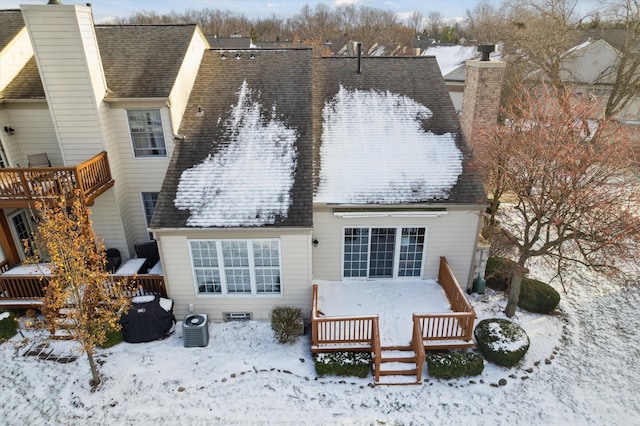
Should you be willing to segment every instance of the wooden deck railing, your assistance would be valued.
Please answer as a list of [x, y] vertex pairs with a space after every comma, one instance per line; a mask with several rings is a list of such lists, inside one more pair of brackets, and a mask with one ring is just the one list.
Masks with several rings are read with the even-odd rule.
[[413, 316], [413, 325], [411, 345], [412, 348], [415, 353], [417, 370], [416, 373], [417, 378], [417, 382], [421, 382], [422, 376], [423, 366], [426, 358], [423, 340], [422, 340], [421, 336], [422, 336], [421, 332], [420, 323], [418, 319], [414, 313]]
[[[45, 296], [45, 290], [49, 280], [48, 276], [44, 275], [10, 275], [4, 274], [0, 276], [0, 306], [17, 308], [24, 307], [34, 307], [41, 306]], [[110, 283], [117, 281], [124, 281], [126, 290], [123, 296], [130, 297], [148, 294], [156, 294], [167, 298], [167, 294], [163, 275], [147, 275], [125, 276], [109, 275], [109, 280], [106, 284], [107, 288], [111, 288]]]
[[79, 189], [87, 205], [92, 205], [97, 197], [113, 185], [114, 181], [111, 176], [107, 153], [103, 151], [89, 160], [74, 167], [11, 168], [0, 169], [0, 208], [19, 207], [28, 207], [38, 200], [53, 200], [63, 196], [71, 198], [77, 188]]
[[[438, 280], [450, 303], [453, 313], [414, 314], [414, 321], [418, 321], [425, 346], [431, 349], [444, 349], [450, 347], [465, 347], [473, 345], [472, 337], [474, 321], [476, 317], [476, 313], [464, 294], [445, 258], [441, 256]], [[454, 345], [451, 341], [459, 341], [460, 343]]]
[[381, 353], [378, 316], [357, 316], [323, 317], [318, 310], [318, 285], [314, 284], [312, 290], [312, 309], [311, 316], [312, 338], [312, 352], [359, 351], [369, 351], [377, 354]]

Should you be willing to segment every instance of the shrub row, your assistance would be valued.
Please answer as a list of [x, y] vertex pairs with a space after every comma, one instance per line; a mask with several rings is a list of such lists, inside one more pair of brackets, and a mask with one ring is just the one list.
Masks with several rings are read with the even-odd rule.
[[484, 366], [484, 359], [480, 354], [469, 351], [451, 351], [449, 352], [438, 352], [427, 355], [426, 359], [429, 375], [436, 378], [443, 378], [447, 379], [468, 376], [476, 376], [482, 373]]
[[316, 370], [316, 374], [320, 377], [328, 375], [345, 376], [354, 376], [364, 378], [368, 376], [371, 370], [371, 363], [372, 361], [371, 354], [367, 352], [335, 352], [333, 353], [322, 353], [314, 355], [314, 362]]

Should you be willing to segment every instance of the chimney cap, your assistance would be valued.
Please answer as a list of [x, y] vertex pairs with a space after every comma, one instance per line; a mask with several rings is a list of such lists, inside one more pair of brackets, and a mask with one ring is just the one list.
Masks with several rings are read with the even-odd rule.
[[480, 61], [490, 61], [490, 53], [491, 53], [495, 51], [495, 45], [478, 45], [477, 50], [478, 52], [482, 53], [482, 55]]

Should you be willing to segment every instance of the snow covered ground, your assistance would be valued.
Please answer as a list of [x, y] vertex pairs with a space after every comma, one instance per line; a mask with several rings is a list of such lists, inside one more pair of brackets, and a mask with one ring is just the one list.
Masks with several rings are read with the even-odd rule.
[[[452, 380], [430, 379], [427, 371], [421, 386], [371, 387], [372, 378], [363, 379], [334, 377], [317, 378], [309, 352], [309, 339], [306, 335], [293, 345], [280, 345], [275, 341], [269, 324], [257, 322], [214, 324], [210, 326], [211, 340], [206, 348], [184, 348], [180, 329], [166, 340], [138, 344], [123, 343], [98, 353], [103, 383], [94, 393], [89, 386], [90, 373], [84, 356], [65, 364], [23, 355], [38, 339], [32, 333], [28, 339], [17, 336], [0, 346], [0, 423], [10, 425], [68, 424], [72, 425], [223, 424], [350, 424], [384, 424], [581, 425], [585, 424], [640, 425], [640, 370], [636, 364], [640, 357], [640, 318], [637, 314], [640, 291], [619, 288], [588, 274], [562, 298], [559, 316], [542, 316], [519, 311], [514, 320], [524, 327], [531, 339], [531, 347], [521, 366], [507, 369], [486, 363], [482, 376]], [[471, 295], [470, 299], [480, 318], [503, 317], [504, 300], [501, 294], [488, 290], [484, 295]], [[70, 353], [71, 342], [54, 342], [49, 348], [60, 354]], [[530, 274], [545, 279], [544, 270], [533, 266]], [[497, 386], [499, 379], [506, 379], [506, 386]]]

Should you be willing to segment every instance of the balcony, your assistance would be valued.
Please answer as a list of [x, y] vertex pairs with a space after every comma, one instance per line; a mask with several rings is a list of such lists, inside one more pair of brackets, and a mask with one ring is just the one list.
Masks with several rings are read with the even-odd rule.
[[55, 200], [63, 196], [71, 200], [76, 190], [80, 191], [87, 205], [93, 205], [97, 197], [115, 184], [111, 176], [107, 153], [103, 151], [94, 157], [74, 167], [15, 168], [6, 168], [0, 169], [0, 208], [18, 208], [33, 207], [35, 201], [42, 200]]

